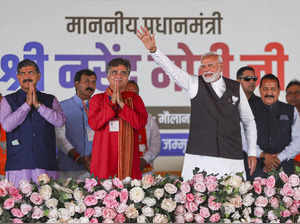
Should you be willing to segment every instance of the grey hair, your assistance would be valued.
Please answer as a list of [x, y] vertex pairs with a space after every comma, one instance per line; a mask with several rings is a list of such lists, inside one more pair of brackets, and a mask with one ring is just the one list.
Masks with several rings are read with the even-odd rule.
[[205, 58], [206, 57], [213, 56], [217, 56], [218, 57], [218, 61], [219, 63], [223, 63], [223, 61], [222, 56], [216, 53], [216, 52], [210, 51], [212, 52], [208, 52], [202, 55], [201, 59]]

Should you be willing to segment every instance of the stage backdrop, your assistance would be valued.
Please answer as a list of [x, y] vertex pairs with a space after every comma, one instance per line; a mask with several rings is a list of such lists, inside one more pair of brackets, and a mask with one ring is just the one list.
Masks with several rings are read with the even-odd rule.
[[[278, 76], [282, 91], [289, 81], [299, 77], [300, 46], [299, 42], [300, 30], [299, 26], [300, 16], [299, 11], [300, 1], [241, 0], [189, 0], [149, 1], [133, 0], [129, 1], [119, 0], [81, 0], [23, 1], [11, 0], [2, 2], [0, 10], [0, 63], [0, 90], [3, 95], [16, 91], [19, 87], [16, 77], [17, 63], [24, 58], [35, 60], [41, 69], [42, 78], [37, 87], [42, 91], [54, 94], [60, 101], [74, 95], [73, 80], [76, 71], [87, 67], [98, 73], [97, 92], [103, 92], [107, 86], [105, 70], [107, 62], [115, 57], [124, 57], [130, 60], [132, 65], [131, 79], [137, 80], [142, 98], [151, 113], [156, 117], [161, 129], [162, 144], [161, 155], [155, 163], [156, 169], [181, 169], [182, 159], [187, 142], [189, 122], [189, 98], [178, 86], [174, 84], [154, 62], [134, 33], [140, 25], [146, 26], [155, 34], [158, 47], [177, 65], [191, 74], [197, 74], [201, 55], [208, 51], [216, 51], [224, 57], [224, 76], [235, 79], [237, 69], [248, 64], [254, 67], [259, 77], [267, 73], [272, 73]], [[285, 101], [285, 95], [283, 90], [279, 99]]]

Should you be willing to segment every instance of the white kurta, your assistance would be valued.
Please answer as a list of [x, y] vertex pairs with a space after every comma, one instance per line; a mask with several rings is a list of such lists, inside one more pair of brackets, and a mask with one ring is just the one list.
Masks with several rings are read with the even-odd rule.
[[[188, 154], [185, 154], [182, 176], [186, 180], [190, 179], [193, 175], [193, 171], [195, 167], [197, 167], [210, 173], [217, 173], [221, 175], [239, 172], [244, 172], [244, 164], [242, 159], [240, 160], [223, 158]], [[158, 49], [155, 53], [151, 54], [156, 63], [159, 64], [168, 75], [182, 88], [188, 93], [191, 99], [197, 96], [198, 90], [198, 75], [191, 75], [182, 70], [174, 64]], [[245, 135], [247, 140], [248, 146], [248, 156], [256, 156], [256, 148], [257, 134], [255, 121], [252, 112], [245, 94], [241, 86], [240, 89], [240, 102], [238, 108], [240, 115], [240, 119], [245, 129]], [[226, 90], [225, 80], [221, 77], [220, 79], [210, 84], [217, 95], [220, 97], [223, 95]]]

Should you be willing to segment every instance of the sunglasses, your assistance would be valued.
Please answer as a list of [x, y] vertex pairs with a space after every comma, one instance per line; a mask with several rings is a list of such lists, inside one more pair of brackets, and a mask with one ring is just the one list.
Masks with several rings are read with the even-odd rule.
[[255, 76], [249, 76], [248, 77], [244, 77], [240, 78], [242, 79], [248, 82], [248, 81], [253, 80], [253, 81], [257, 81], [257, 77]]

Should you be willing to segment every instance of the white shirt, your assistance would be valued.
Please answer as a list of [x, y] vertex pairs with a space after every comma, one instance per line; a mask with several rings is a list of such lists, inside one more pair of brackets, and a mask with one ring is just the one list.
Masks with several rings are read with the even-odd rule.
[[[151, 55], [157, 64], [159, 64], [163, 69], [176, 83], [178, 85], [186, 91], [189, 95], [192, 100], [197, 94], [198, 92], [198, 75], [191, 75], [186, 72], [182, 70], [170, 61], [169, 58], [157, 49], [157, 51]], [[248, 145], [248, 156], [256, 156], [256, 145], [257, 137], [256, 124], [252, 112], [245, 94], [241, 86], [240, 87], [240, 102], [238, 108], [240, 114], [240, 118], [245, 130], [245, 135]], [[222, 78], [210, 84], [219, 98], [222, 96], [226, 90], [225, 80]]]
[[159, 127], [154, 117], [149, 113], [148, 114], [148, 118], [147, 123], [145, 128], [146, 130], [147, 144], [148, 150], [144, 153], [143, 157], [146, 161], [148, 164], [153, 163], [154, 159], [158, 156], [160, 152], [161, 142]]

